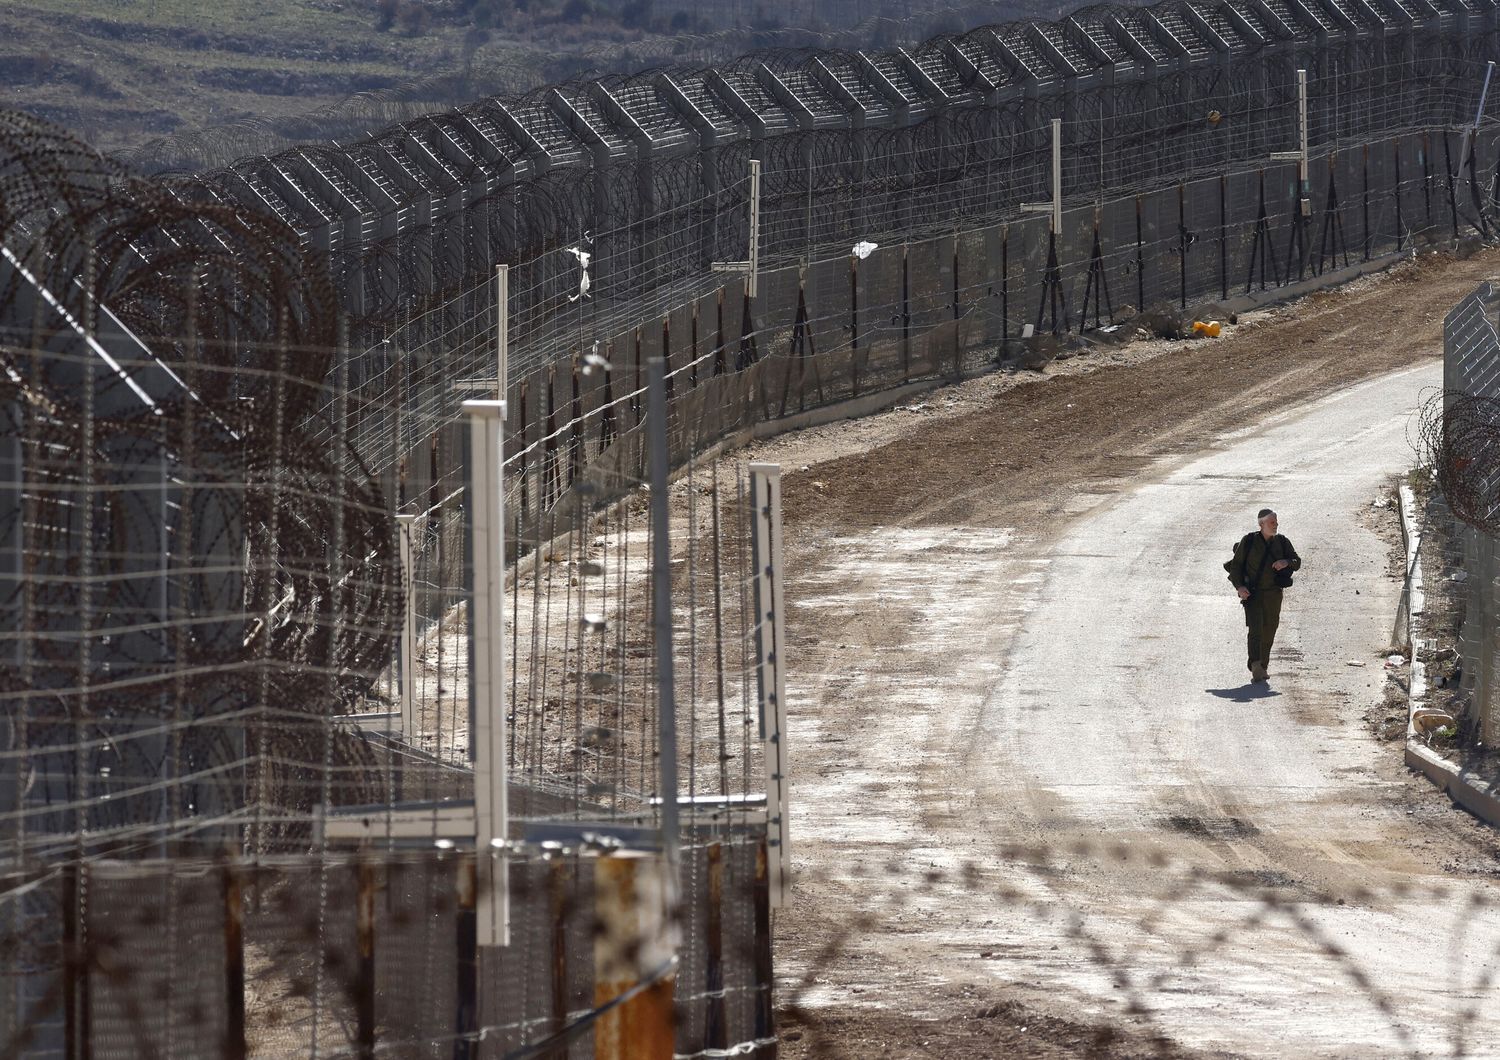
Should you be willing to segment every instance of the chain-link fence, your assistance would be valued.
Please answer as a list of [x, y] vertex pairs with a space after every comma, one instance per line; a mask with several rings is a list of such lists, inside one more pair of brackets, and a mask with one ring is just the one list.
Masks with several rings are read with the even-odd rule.
[[1500, 470], [1493, 453], [1500, 409], [1500, 290], [1486, 281], [1451, 310], [1444, 320], [1444, 392], [1431, 411], [1433, 442], [1427, 454], [1452, 514], [1466, 578], [1456, 590], [1462, 598], [1463, 623], [1458, 634], [1464, 689], [1470, 692], [1464, 724], [1481, 744], [1493, 746], [1500, 741], [1500, 599], [1500, 544], [1496, 537], [1496, 515], [1500, 507]]

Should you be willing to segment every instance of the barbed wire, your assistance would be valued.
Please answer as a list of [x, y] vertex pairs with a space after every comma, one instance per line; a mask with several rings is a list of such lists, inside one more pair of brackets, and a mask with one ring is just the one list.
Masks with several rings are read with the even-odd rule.
[[[91, 151], [60, 129], [11, 111], [0, 114], [0, 243], [6, 251], [0, 310], [8, 329], [0, 354], [0, 444], [15, 454], [16, 491], [0, 513], [0, 535], [15, 543], [20, 561], [1, 604], [15, 620], [0, 688], [18, 729], [6, 762], [20, 771], [37, 843], [65, 821], [88, 821], [101, 842], [133, 824], [191, 828], [191, 806], [241, 805], [235, 778], [255, 756], [243, 742], [244, 712], [280, 703], [318, 721], [349, 712], [365, 699], [390, 656], [402, 598], [392, 530], [380, 492], [343, 437], [320, 438], [315, 417], [331, 377], [341, 328], [328, 271], [285, 225], [237, 207], [185, 202]], [[314, 771], [330, 756], [336, 765], [374, 765], [360, 745], [260, 719], [255, 721], [263, 764], [276, 759], [280, 796], [302, 800], [300, 771]], [[279, 799], [263, 766], [260, 801]]]
[[1425, 398], [1418, 414], [1416, 443], [1419, 465], [1430, 468], [1453, 516], [1488, 535], [1500, 532], [1500, 398], [1452, 390], [1440, 390]]

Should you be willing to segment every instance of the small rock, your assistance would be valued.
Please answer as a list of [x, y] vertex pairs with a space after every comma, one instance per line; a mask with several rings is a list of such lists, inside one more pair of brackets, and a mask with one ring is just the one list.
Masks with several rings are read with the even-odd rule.
[[1363, 667], [1367, 664], [1361, 660], [1347, 660], [1346, 665], [1353, 667]]

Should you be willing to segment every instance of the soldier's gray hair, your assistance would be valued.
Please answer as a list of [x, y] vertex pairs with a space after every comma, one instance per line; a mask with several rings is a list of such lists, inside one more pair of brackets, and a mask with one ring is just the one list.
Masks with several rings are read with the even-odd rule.
[[1267, 508], [1262, 508], [1257, 515], [1257, 521], [1263, 520], [1268, 517], [1275, 517], [1276, 513], [1271, 509]]

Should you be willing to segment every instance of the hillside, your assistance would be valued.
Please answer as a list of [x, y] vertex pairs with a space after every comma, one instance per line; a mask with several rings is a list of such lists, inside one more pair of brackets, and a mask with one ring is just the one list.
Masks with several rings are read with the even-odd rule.
[[354, 137], [393, 121], [494, 93], [518, 93], [568, 77], [639, 69], [668, 62], [704, 63], [771, 46], [883, 47], [990, 22], [1026, 17], [1054, 17], [1067, 6], [1051, 0], [1009, 0], [953, 6], [940, 0], [803, 0], [799, 3], [760, 3], [755, 0], [293, 0], [98, 0], [14, 0], [0, 9], [0, 68], [5, 69], [3, 105], [23, 109], [75, 130], [104, 151], [122, 152], [143, 169], [203, 167], [301, 140]]

